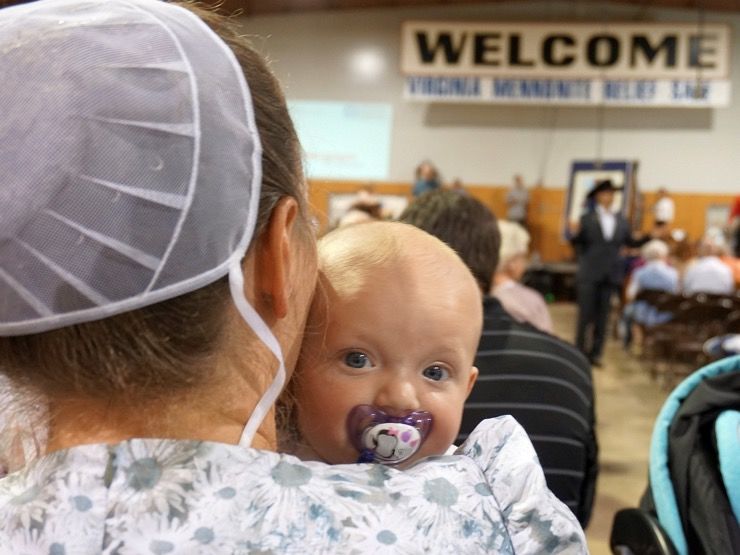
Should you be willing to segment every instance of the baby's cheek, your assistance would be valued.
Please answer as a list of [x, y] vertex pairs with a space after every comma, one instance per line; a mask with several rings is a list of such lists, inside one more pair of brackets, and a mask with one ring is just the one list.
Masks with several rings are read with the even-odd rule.
[[299, 413], [299, 423], [304, 440], [320, 455], [323, 460], [332, 464], [351, 463], [356, 462], [358, 455], [352, 446], [346, 431], [346, 422], [348, 411], [344, 407], [338, 406], [335, 399], [331, 402], [316, 403], [314, 398], [314, 402], [308, 402]]
[[424, 457], [432, 456], [443, 455], [454, 442], [456, 435], [456, 431], [454, 431], [448, 426], [438, 426], [438, 422], [435, 418], [434, 428], [423, 444], [421, 448], [414, 457], [414, 461]]
[[460, 423], [460, 418], [450, 414], [439, 418], [435, 418], [433, 428], [428, 441], [432, 444], [437, 451], [435, 454], [442, 454], [454, 443], [459, 431]]

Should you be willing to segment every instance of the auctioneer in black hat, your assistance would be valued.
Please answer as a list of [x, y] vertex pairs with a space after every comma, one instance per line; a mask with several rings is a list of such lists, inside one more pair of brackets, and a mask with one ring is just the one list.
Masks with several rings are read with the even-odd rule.
[[589, 193], [588, 192], [587, 198], [593, 198], [597, 194], [603, 191], [621, 191], [624, 187], [614, 185], [614, 183], [609, 179], [605, 179], [603, 180], [597, 181]]

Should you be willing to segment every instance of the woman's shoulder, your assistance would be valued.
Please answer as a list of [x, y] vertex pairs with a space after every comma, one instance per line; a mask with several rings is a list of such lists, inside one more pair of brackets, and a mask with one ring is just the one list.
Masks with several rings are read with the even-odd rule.
[[478, 461], [464, 455], [425, 461], [404, 472], [377, 465], [329, 465], [301, 461], [291, 456], [214, 443], [164, 440], [131, 440], [112, 446], [85, 446], [51, 454], [0, 480], [0, 537], [15, 549], [32, 540], [48, 546], [55, 543], [74, 553], [96, 552], [117, 542], [129, 552], [149, 553], [155, 543], [160, 551], [205, 548], [221, 553], [256, 550], [282, 552], [342, 553], [372, 549], [393, 552], [514, 552], [503, 515]]
[[[117, 546], [128, 552], [144, 553], [188, 550], [224, 553], [252, 551], [331, 553], [377, 552], [436, 553], [534, 553], [552, 545], [552, 552], [581, 552], [585, 550], [577, 523], [561, 519], [542, 490], [545, 478], [533, 472], [537, 460], [523, 430], [508, 416], [483, 423], [454, 456], [428, 458], [404, 472], [378, 465], [330, 465], [301, 461], [291, 456], [221, 444], [192, 441], [137, 439], [110, 446], [96, 444], [53, 453], [0, 480], [0, 536], [13, 553], [30, 545], [48, 546], [56, 544], [70, 553], [94, 553]], [[537, 509], [524, 511], [524, 504]]]

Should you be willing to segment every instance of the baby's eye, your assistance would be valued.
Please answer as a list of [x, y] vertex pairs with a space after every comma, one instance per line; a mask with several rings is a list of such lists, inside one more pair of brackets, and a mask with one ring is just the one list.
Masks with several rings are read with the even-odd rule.
[[440, 381], [446, 379], [449, 375], [448, 371], [442, 367], [437, 365], [436, 365], [425, 368], [422, 373], [425, 377], [431, 380], [436, 381]]
[[350, 352], [345, 355], [344, 361], [347, 366], [354, 368], [364, 368], [372, 366], [370, 360], [367, 355], [361, 352]]

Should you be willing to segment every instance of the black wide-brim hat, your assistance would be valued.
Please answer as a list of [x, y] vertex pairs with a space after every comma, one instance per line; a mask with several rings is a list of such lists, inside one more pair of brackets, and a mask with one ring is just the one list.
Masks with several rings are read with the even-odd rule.
[[594, 197], [597, 194], [603, 191], [621, 191], [624, 187], [614, 185], [614, 183], [609, 179], [597, 181], [587, 196], [589, 199]]

